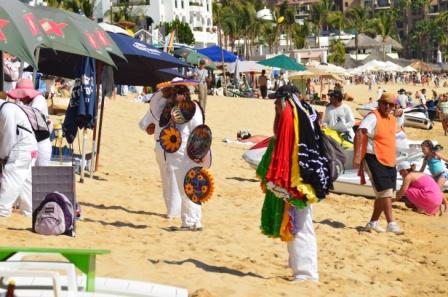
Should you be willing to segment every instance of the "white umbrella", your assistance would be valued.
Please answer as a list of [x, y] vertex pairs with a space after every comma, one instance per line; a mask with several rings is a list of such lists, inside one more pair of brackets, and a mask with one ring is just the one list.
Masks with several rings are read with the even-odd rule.
[[227, 68], [231, 73], [235, 72], [235, 68], [237, 67], [238, 68], [238, 72], [244, 73], [251, 72], [256, 72], [258, 73], [265, 69], [266, 69], [266, 67], [257, 63], [256, 61], [240, 61], [238, 60], [237, 62], [229, 63], [227, 63]]
[[418, 71], [411, 66], [407, 66], [403, 68], [403, 71], [406, 72], [416, 72]]
[[98, 24], [100, 27], [106, 31], [114, 33], [124, 34], [130, 36], [129, 32], [122, 28], [118, 26], [103, 22]]

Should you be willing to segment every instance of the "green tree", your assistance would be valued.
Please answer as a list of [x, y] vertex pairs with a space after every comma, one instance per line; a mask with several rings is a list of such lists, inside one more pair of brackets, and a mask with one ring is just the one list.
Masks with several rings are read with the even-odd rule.
[[356, 59], [359, 51], [359, 40], [358, 38], [359, 34], [369, 31], [371, 22], [370, 21], [370, 16], [368, 11], [363, 7], [359, 6], [355, 6], [347, 11], [347, 21], [348, 27], [355, 29], [355, 39], [356, 55]]
[[165, 22], [163, 25], [166, 33], [169, 32], [175, 31], [175, 35], [179, 43], [183, 43], [191, 45], [193, 45], [195, 42], [194, 36], [190, 27], [187, 23], [181, 21], [177, 19], [169, 23]]
[[338, 29], [339, 35], [339, 39], [340, 39], [342, 31], [345, 29], [346, 21], [345, 17], [343, 13], [339, 11], [333, 11], [329, 13], [327, 21], [328, 21], [328, 23]]
[[316, 46], [320, 48], [320, 40], [319, 38], [324, 27], [324, 25], [328, 25], [328, 18], [331, 11], [333, 10], [334, 6], [334, 1], [328, 0], [322, 0], [316, 4], [312, 6], [310, 16], [310, 20], [314, 25], [314, 32], [316, 40]]
[[445, 37], [445, 33], [443, 29], [436, 20], [432, 19], [424, 19], [417, 22], [409, 37], [410, 37], [410, 47], [419, 58], [427, 62], [431, 61], [432, 54], [439, 44]]
[[391, 37], [395, 32], [396, 25], [396, 18], [393, 12], [387, 11], [386, 12], [382, 12], [375, 18], [371, 21], [371, 24], [373, 29], [376, 34], [381, 36], [382, 45], [383, 53], [383, 59], [384, 61], [386, 56], [385, 49], [385, 42], [387, 37]]
[[332, 40], [329, 48], [331, 53], [328, 58], [329, 62], [335, 64], [339, 65], [343, 65], [345, 62], [345, 48], [344, 43], [340, 40]]

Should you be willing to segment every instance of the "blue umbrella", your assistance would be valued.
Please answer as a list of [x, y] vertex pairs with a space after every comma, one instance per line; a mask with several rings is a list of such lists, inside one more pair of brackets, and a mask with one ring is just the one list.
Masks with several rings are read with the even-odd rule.
[[123, 61], [120, 59], [114, 59], [118, 69], [114, 70], [114, 81], [119, 84], [138, 85], [151, 85], [154, 83], [155, 79], [153, 71], [161, 69], [179, 67], [189, 67], [189, 65], [173, 56], [161, 51], [150, 45], [126, 35], [108, 32], [108, 33], [120, 49], [128, 61]]
[[198, 50], [196, 51], [210, 58], [212, 61], [217, 62], [222, 62], [222, 61], [224, 57], [224, 62], [235, 62], [238, 58], [237, 56], [230, 52], [215, 45], [216, 46], [212, 46]]
[[[152, 85], [157, 84], [157, 75], [155, 75], [155, 70], [177, 67], [189, 67], [189, 65], [176, 58], [130, 36], [108, 32], [111, 37], [127, 59], [126, 61], [115, 55], [111, 54], [114, 62], [117, 67], [114, 71], [114, 82], [118, 84], [129, 85]], [[63, 52], [55, 52], [49, 49], [42, 49], [40, 53], [39, 69], [42, 73], [50, 75], [60, 76], [73, 79], [78, 77], [77, 65], [82, 64], [82, 56], [72, 54]]]

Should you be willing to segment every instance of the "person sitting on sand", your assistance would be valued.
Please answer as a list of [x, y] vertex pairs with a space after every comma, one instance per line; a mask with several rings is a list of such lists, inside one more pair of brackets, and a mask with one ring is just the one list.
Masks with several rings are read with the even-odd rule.
[[420, 172], [423, 172], [427, 165], [432, 176], [442, 190], [444, 186], [448, 175], [445, 164], [442, 161], [448, 162], [448, 158], [441, 154], [442, 153], [438, 152], [444, 148], [439, 145], [434, 145], [431, 140], [426, 140], [422, 142], [421, 146], [424, 157], [423, 163], [420, 169]]
[[421, 172], [417, 172], [413, 171], [410, 162], [404, 161], [398, 164], [397, 169], [404, 180], [399, 191], [397, 192], [396, 197], [393, 201], [400, 201], [405, 197], [414, 207], [415, 205], [417, 211], [431, 215], [435, 215], [440, 209], [440, 215], [442, 212], [442, 203], [444, 206], [444, 211], [446, 211], [447, 204], [446, 199], [437, 184], [432, 177]]
[[324, 126], [337, 131], [344, 137], [351, 142], [353, 142], [354, 134], [353, 128], [355, 121], [353, 114], [350, 107], [342, 102], [343, 97], [341, 91], [337, 90], [329, 92], [330, 103], [327, 105], [324, 116], [323, 121]]

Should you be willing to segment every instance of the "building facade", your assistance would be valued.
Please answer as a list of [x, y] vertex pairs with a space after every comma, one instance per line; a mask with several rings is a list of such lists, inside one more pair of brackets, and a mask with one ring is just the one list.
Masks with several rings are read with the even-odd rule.
[[[152, 29], [156, 28], [160, 25], [166, 22], [171, 22], [177, 19], [188, 24], [192, 30], [197, 46], [206, 46], [217, 43], [217, 35], [214, 31], [212, 15], [212, 0], [128, 0], [129, 4], [132, 5], [132, 13], [139, 15], [143, 15], [146, 19], [151, 18], [152, 22]], [[123, 0], [96, 0], [95, 11], [95, 17], [98, 19], [105, 19], [105, 14], [111, 9], [112, 5], [116, 6], [120, 4]]]

